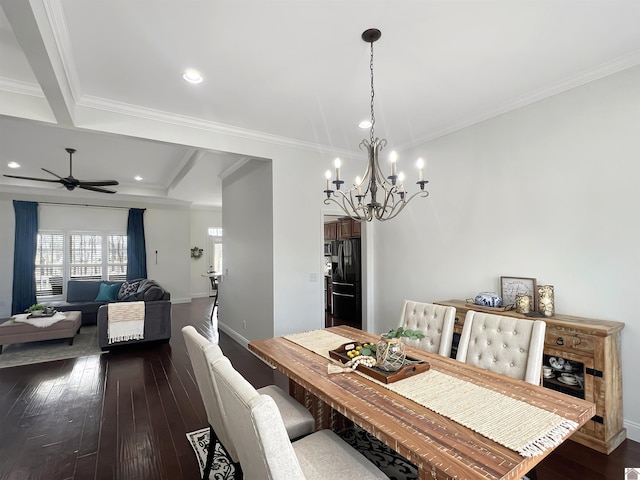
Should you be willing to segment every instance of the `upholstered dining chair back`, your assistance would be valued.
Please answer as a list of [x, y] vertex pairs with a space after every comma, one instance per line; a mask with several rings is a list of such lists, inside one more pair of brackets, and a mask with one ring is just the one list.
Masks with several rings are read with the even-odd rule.
[[539, 385], [542, 362], [546, 323], [540, 320], [530, 320], [469, 310], [466, 315], [456, 357], [457, 360], [518, 379], [524, 380], [535, 385]]
[[[214, 359], [224, 358], [223, 353], [217, 344], [213, 343], [197, 332], [193, 326], [185, 326], [182, 330], [199, 391], [206, 411], [208, 421], [218, 439], [234, 462], [238, 463], [238, 455], [228, 432], [227, 421], [215, 386], [209, 368], [207, 357]], [[210, 439], [212, 444], [215, 439]]]
[[402, 307], [399, 326], [407, 329], [420, 331], [424, 334], [425, 338], [413, 340], [403, 337], [402, 340], [407, 345], [438, 354], [449, 357], [451, 353], [456, 311], [455, 307], [437, 305], [429, 303], [423, 303], [410, 300], [404, 300]]
[[278, 409], [272, 398], [266, 395], [260, 395], [246, 379], [234, 369], [228, 359], [224, 358], [211, 363], [211, 367], [220, 395], [223, 406], [228, 416], [234, 420], [232, 433], [239, 452], [243, 473], [245, 479], [272, 479], [289, 478], [303, 479], [304, 475], [297, 460]]
[[260, 394], [233, 367], [227, 359], [223, 358], [211, 363], [211, 368], [225, 410], [229, 418], [235, 419], [231, 433], [238, 450], [245, 480], [305, 480], [334, 480], [345, 477], [356, 478], [360, 480], [382, 480], [388, 478], [361, 454], [329, 430], [320, 430], [293, 442], [289, 438], [279, 409], [272, 397]]

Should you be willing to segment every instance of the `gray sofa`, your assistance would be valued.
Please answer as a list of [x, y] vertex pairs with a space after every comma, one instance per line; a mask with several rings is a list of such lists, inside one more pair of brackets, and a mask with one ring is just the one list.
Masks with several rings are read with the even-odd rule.
[[171, 337], [171, 304], [169, 300], [147, 301], [145, 304], [144, 339], [122, 341], [111, 344], [108, 341], [108, 322], [109, 314], [107, 305], [102, 305], [98, 310], [97, 320], [99, 345], [102, 350], [108, 350], [110, 347], [123, 345], [157, 341], [169, 341]]
[[110, 300], [97, 300], [102, 284], [113, 286], [114, 289], [119, 290], [123, 283], [97, 280], [93, 281], [85, 280], [70, 280], [67, 284], [67, 290], [66, 301], [59, 301], [49, 302], [48, 305], [59, 311], [82, 311], [82, 325], [97, 325], [97, 315], [100, 307], [112, 301], [126, 301], [165, 302], [170, 307], [170, 293], [159, 285], [154, 280], [144, 279], [138, 279], [127, 282], [132, 285], [137, 282], [138, 286], [133, 290], [128, 291], [125, 297], [115, 297]]

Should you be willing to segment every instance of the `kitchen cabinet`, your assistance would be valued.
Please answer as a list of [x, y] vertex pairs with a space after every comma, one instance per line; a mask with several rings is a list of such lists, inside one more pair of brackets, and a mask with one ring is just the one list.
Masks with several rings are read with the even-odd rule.
[[338, 230], [337, 231], [337, 236], [338, 240], [344, 240], [352, 238], [352, 228], [353, 222], [349, 217], [344, 219], [339, 219], [337, 226]]
[[329, 222], [324, 224], [324, 232], [325, 240], [344, 240], [354, 238], [361, 238], [361, 222], [355, 221], [347, 217], [335, 221]]
[[336, 240], [337, 238], [337, 232], [338, 222], [330, 222], [324, 224], [324, 239], [327, 240]]
[[361, 236], [362, 222], [358, 221], [353, 221], [352, 224], [352, 236], [355, 238], [360, 238]]
[[[561, 358], [572, 366], [575, 373], [580, 382], [575, 385], [569, 385], [559, 381], [560, 376], [555, 375], [551, 378], [542, 378], [542, 386], [596, 403], [596, 415], [579, 430], [571, 436], [572, 440], [609, 455], [626, 437], [626, 430], [623, 426], [621, 354], [620, 349], [620, 335], [625, 323], [557, 314], [551, 317], [541, 318], [547, 323], [543, 356], [543, 365], [549, 365]], [[467, 311], [475, 309], [462, 300], [449, 300], [434, 303], [456, 308], [456, 323], [454, 327], [454, 350], [457, 350], [457, 345]], [[494, 313], [519, 318], [529, 318], [512, 310]], [[478, 311], [487, 311], [479, 307]]]

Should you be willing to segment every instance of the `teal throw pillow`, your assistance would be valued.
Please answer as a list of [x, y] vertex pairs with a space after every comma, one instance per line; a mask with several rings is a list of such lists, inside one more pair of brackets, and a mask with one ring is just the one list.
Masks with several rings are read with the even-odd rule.
[[121, 285], [120, 283], [108, 284], [103, 282], [100, 286], [99, 292], [95, 300], [96, 301], [107, 302], [111, 302], [116, 300]]

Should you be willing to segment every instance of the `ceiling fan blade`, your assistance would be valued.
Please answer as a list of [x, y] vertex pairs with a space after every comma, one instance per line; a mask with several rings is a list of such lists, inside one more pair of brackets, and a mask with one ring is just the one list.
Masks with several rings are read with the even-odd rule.
[[51, 172], [51, 171], [44, 168], [40, 168], [44, 171], [58, 178], [58, 179], [62, 179], [63, 177], [60, 176], [53, 172]]
[[20, 176], [10, 175], [4, 174], [5, 177], [21, 179], [37, 181], [45, 182], [60, 183], [60, 180], [46, 179], [32, 177]]
[[92, 191], [103, 193], [107, 193], [112, 194], [116, 193], [116, 191], [99, 187], [90, 186], [83, 183], [82, 183], [77, 186], [80, 188]]
[[79, 185], [94, 186], [112, 186], [119, 185], [119, 182], [114, 180], [106, 180], [102, 181], [80, 181]]

